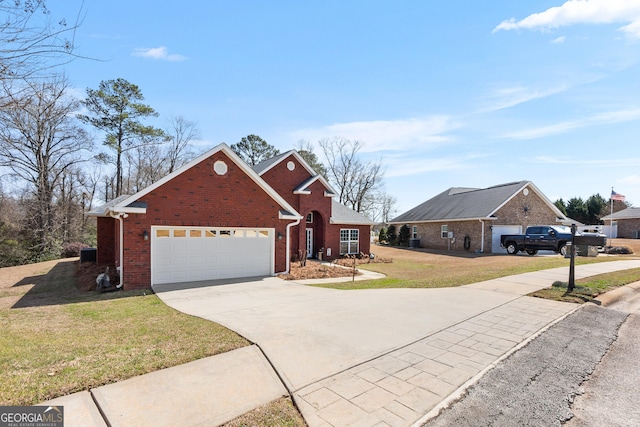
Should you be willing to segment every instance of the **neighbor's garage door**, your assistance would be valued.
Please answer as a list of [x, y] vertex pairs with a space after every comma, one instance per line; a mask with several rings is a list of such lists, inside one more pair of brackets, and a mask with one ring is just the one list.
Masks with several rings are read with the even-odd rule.
[[492, 225], [492, 253], [506, 253], [506, 250], [500, 246], [500, 236], [504, 234], [521, 234], [522, 230], [522, 226], [516, 225]]
[[179, 227], [169, 227], [153, 226], [152, 230], [151, 247], [151, 271], [153, 284], [185, 282], [240, 277], [260, 276], [273, 274], [274, 244], [274, 229], [231, 228]]

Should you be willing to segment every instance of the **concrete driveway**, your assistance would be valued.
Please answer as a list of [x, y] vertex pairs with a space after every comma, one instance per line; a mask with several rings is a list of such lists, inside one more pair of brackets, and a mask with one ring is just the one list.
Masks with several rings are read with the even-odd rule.
[[518, 295], [468, 288], [416, 289], [388, 289], [345, 291], [313, 287], [271, 277], [254, 279], [237, 283], [190, 287], [183, 285], [153, 287], [165, 303], [180, 311], [220, 323], [259, 345], [282, 377], [288, 389], [293, 392], [315, 382], [414, 342], [452, 325], [518, 298]]
[[[392, 425], [408, 426], [433, 413], [449, 402], [499, 360], [517, 349], [546, 327], [576, 309], [577, 305], [524, 296], [531, 292], [549, 286], [556, 280], [567, 280], [568, 268], [559, 268], [497, 279], [454, 288], [432, 289], [385, 289], [346, 291], [313, 287], [272, 277], [248, 279], [235, 282], [210, 282], [156, 286], [154, 290], [165, 303], [183, 312], [214, 321], [236, 331], [258, 345], [272, 364], [310, 426]], [[624, 269], [640, 267], [640, 260], [585, 265], [576, 268], [576, 278]]]

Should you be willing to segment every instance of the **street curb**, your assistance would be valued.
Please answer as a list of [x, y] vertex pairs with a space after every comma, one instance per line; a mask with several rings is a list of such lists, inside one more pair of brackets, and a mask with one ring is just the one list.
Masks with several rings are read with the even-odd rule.
[[600, 295], [593, 300], [597, 304], [605, 307], [630, 297], [636, 293], [640, 292], [640, 281], [639, 281], [618, 288]]

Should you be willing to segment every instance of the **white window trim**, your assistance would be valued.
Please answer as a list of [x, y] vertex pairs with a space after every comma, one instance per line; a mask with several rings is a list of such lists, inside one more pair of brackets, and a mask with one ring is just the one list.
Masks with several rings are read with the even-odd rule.
[[448, 238], [448, 225], [441, 225], [441, 238], [445, 239]]
[[[340, 251], [341, 255], [359, 254], [360, 250], [359, 246], [360, 230], [358, 229], [340, 229]], [[342, 243], [347, 243], [348, 251], [344, 253], [342, 251]], [[347, 232], [349, 236], [348, 240], [343, 240], [343, 232]], [[357, 235], [357, 239], [352, 239], [352, 233], [355, 231]], [[355, 244], [355, 252], [353, 247]]]

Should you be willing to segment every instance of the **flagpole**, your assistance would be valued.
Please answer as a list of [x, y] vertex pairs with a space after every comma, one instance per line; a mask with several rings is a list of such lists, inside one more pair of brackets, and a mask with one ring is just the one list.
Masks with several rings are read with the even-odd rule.
[[612, 247], [611, 243], [613, 231], [613, 217], [612, 219], [613, 211], [613, 197], [614, 191], [612, 185], [611, 189], [610, 202], [610, 226], [609, 241], [609, 245], [607, 246]]

